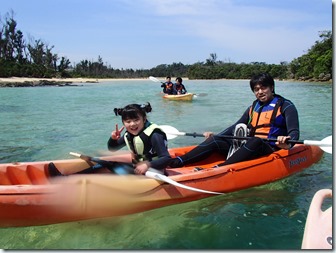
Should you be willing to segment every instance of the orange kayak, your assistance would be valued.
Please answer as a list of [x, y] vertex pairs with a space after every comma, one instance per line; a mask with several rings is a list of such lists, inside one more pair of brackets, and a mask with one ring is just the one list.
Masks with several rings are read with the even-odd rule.
[[[0, 164], [0, 227], [27, 226], [32, 226], [115, 216], [130, 214], [200, 199], [216, 195], [208, 193], [199, 192], [177, 186], [141, 175], [115, 175], [105, 168], [101, 168], [94, 174], [71, 174], [87, 168], [95, 163], [77, 159]], [[227, 193], [265, 184], [284, 178], [307, 168], [321, 159], [323, 152], [320, 147], [298, 144], [290, 150], [281, 150], [270, 155], [257, 159], [220, 167], [212, 168], [216, 164], [223, 162], [222, 158], [215, 154], [201, 162], [187, 167], [177, 168], [168, 168], [168, 178], [185, 186], [221, 193]], [[131, 162], [131, 154], [117, 154], [112, 156], [100, 157], [106, 161]], [[168, 151], [173, 157], [181, 155], [194, 147], [188, 147], [173, 148]], [[61, 173], [68, 176], [50, 176], [48, 168], [51, 161]]]
[[166, 94], [162, 97], [165, 99], [177, 101], [181, 100], [184, 101], [191, 101], [193, 99], [194, 95], [193, 93], [185, 93], [187, 94], [174, 95], [170, 95]]

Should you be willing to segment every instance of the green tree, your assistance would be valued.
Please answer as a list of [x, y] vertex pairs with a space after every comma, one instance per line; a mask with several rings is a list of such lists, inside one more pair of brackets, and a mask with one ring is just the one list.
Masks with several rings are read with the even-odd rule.
[[318, 79], [328, 79], [332, 78], [332, 31], [323, 31], [319, 33], [320, 40], [315, 42], [315, 44], [309, 49], [307, 53], [293, 60], [290, 64], [290, 75], [297, 79], [301, 79], [305, 80], [313, 78]]

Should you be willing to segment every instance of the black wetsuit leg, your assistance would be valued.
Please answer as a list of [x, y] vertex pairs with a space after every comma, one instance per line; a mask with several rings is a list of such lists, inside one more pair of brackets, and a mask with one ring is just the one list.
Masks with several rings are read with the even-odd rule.
[[261, 156], [267, 155], [272, 153], [275, 151], [268, 143], [264, 142], [261, 138], [255, 137], [254, 137], [250, 139], [227, 160], [223, 163], [219, 165], [226, 165], [249, 160], [257, 158]]
[[211, 155], [212, 153], [217, 152], [223, 155], [223, 159], [227, 156], [228, 152], [229, 149], [232, 143], [232, 140], [226, 138], [222, 138], [217, 135], [215, 135], [208, 138], [203, 142], [193, 149], [184, 155], [181, 156], [176, 158], [173, 158], [169, 165], [171, 168], [181, 167], [188, 164], [193, 163], [204, 160], [205, 159]]

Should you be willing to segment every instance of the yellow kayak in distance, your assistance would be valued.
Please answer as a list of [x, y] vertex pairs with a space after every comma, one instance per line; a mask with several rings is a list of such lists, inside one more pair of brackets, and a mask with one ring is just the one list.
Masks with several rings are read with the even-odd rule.
[[185, 93], [187, 94], [173, 95], [165, 94], [163, 97], [164, 99], [177, 101], [181, 100], [182, 101], [192, 101], [193, 98], [195, 94], [193, 93]]

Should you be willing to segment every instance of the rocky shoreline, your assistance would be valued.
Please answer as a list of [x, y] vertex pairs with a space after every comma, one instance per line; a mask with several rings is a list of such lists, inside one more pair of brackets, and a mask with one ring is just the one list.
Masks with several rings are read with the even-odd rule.
[[[60, 86], [58, 87], [67, 86], [78, 86], [80, 85], [70, 83], [68, 82], [63, 83], [59, 82], [41, 81], [37, 81], [31, 82], [27, 81], [25, 82], [16, 82], [4, 83], [0, 83], [0, 87], [38, 87], [45, 86], [43, 87], [50, 86]], [[81, 84], [80, 86], [82, 86]]]

